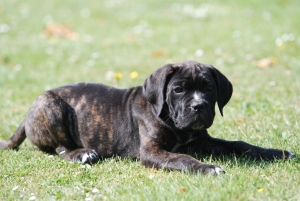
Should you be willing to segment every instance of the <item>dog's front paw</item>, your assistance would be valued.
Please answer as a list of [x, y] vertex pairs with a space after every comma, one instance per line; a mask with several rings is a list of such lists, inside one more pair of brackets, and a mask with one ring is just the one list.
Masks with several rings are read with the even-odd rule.
[[205, 174], [210, 175], [217, 175], [224, 174], [225, 172], [221, 167], [214, 165], [203, 165], [198, 169]]
[[288, 159], [291, 159], [296, 157], [295, 154], [292, 153], [288, 151], [284, 151], [284, 157]]
[[283, 150], [271, 149], [266, 149], [266, 151], [265, 151], [259, 156], [263, 159], [267, 160], [271, 160], [271, 161], [275, 159], [275, 160], [277, 159], [282, 160], [295, 158], [295, 154], [292, 153], [288, 151]]

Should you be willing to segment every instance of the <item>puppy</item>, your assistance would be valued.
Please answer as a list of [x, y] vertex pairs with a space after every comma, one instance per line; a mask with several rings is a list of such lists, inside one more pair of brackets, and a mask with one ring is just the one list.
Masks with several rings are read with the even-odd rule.
[[142, 86], [125, 89], [118, 89], [96, 83], [79, 83], [64, 86], [47, 91], [38, 96], [29, 110], [28, 114], [15, 133], [10, 139], [0, 144], [0, 149], [15, 149], [27, 138], [42, 151], [57, 154], [62, 158], [71, 161], [91, 164], [96, 163], [99, 159], [108, 158], [113, 156], [128, 157], [140, 160], [142, 164], [148, 167], [162, 168], [170, 170], [186, 170], [206, 173], [219, 174], [225, 172], [222, 168], [215, 165], [205, 164], [187, 154], [191, 152], [202, 154], [226, 155], [231, 154], [258, 159], [268, 160], [293, 158], [294, 154], [287, 151], [274, 149], [267, 149], [248, 144], [240, 141], [227, 141], [211, 137], [206, 130], [213, 124], [215, 113], [215, 104], [217, 103], [220, 113], [231, 97], [232, 93], [232, 85], [224, 75], [211, 65], [203, 64], [193, 61], [185, 61], [177, 64], [168, 64], [158, 69], [147, 78]]

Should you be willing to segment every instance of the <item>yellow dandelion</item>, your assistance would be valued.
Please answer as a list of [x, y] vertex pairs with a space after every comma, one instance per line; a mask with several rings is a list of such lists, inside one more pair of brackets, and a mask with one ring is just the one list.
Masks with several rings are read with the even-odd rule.
[[118, 80], [122, 78], [123, 77], [122, 73], [116, 73], [114, 76], [114, 78]]
[[58, 39], [57, 41], [57, 37], [53, 36], [49, 38], [49, 42], [53, 44], [57, 43]]
[[260, 188], [259, 190], [258, 188], [258, 192], [263, 193], [264, 192], [264, 188]]
[[130, 78], [132, 79], [136, 79], [134, 78], [138, 77], [138, 72], [136, 71], [132, 71], [130, 74]]
[[272, 57], [271, 60], [273, 64], [279, 63], [278, 62], [278, 58], [276, 57]]
[[281, 51], [285, 49], [285, 48], [284, 44], [281, 44], [277, 46], [280, 51], [281, 49]]

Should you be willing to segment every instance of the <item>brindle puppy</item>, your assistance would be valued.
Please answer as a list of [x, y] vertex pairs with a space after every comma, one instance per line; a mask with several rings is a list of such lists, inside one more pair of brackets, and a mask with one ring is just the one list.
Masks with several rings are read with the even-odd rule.
[[291, 153], [283, 150], [261, 148], [239, 141], [227, 141], [211, 137], [206, 130], [212, 125], [215, 114], [215, 106], [217, 102], [220, 113], [229, 100], [232, 94], [232, 86], [225, 76], [212, 66], [191, 61], [186, 61], [178, 64], [168, 64], [157, 70], [147, 78], [143, 86], [134, 87], [129, 89], [118, 89], [100, 84], [92, 83], [80, 83], [64, 86], [44, 92], [35, 101], [29, 111], [27, 116], [15, 133], [9, 140], [0, 144], [0, 149], [13, 149], [18, 147], [26, 137], [41, 150], [50, 153], [56, 153], [62, 158], [76, 162], [89, 163], [95, 163], [101, 158], [116, 156], [140, 159], [142, 164], [148, 167], [163, 168], [170, 170], [188, 170], [196, 172], [219, 174], [225, 172], [220, 166], [205, 164], [188, 155], [188, 151], [197, 152], [203, 154], [234, 154], [251, 158], [269, 160], [291, 158], [295, 156]]

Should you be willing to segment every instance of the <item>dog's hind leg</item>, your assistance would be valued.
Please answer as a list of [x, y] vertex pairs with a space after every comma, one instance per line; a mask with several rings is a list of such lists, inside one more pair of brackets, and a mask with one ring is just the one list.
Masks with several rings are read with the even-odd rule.
[[79, 136], [77, 118], [75, 110], [57, 94], [51, 91], [47, 91], [38, 97], [29, 111], [26, 123], [26, 131], [28, 139], [41, 150], [50, 153], [57, 153], [62, 158], [73, 162], [92, 163], [96, 163], [99, 159], [98, 154], [93, 150], [84, 147]]

